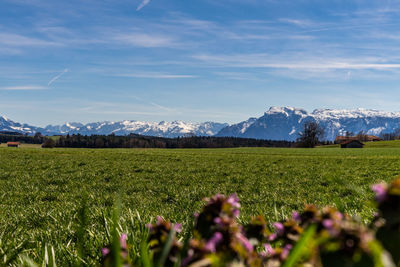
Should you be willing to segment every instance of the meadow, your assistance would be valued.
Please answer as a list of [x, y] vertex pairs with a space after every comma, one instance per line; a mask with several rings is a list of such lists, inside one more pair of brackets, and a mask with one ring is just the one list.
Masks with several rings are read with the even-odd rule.
[[[237, 193], [243, 206], [240, 220], [247, 221], [251, 216], [262, 214], [272, 222], [286, 217], [294, 210], [301, 210], [308, 202], [319, 206], [334, 205], [340, 210], [359, 217], [363, 221], [368, 223], [376, 209], [371, 201], [373, 194], [369, 187], [379, 181], [390, 181], [400, 173], [400, 147], [398, 142], [390, 145], [381, 142], [367, 145], [365, 149], [341, 149], [337, 147], [312, 149], [257, 148], [168, 150], [164, 149], [111, 149], [107, 150], [75, 149], [0, 148], [0, 263], [17, 264], [19, 255], [27, 255], [38, 263], [53, 255], [59, 265], [64, 266], [74, 261], [79, 253], [76, 244], [84, 211], [85, 225], [86, 263], [92, 265], [100, 261], [100, 248], [109, 242], [108, 234], [112, 208], [116, 200], [121, 206], [120, 231], [128, 233], [130, 239], [139, 239], [143, 225], [151, 221], [158, 215], [183, 224], [184, 229], [190, 228], [194, 213], [200, 210], [203, 198], [218, 193], [226, 194]], [[81, 210], [84, 201], [87, 209]]]

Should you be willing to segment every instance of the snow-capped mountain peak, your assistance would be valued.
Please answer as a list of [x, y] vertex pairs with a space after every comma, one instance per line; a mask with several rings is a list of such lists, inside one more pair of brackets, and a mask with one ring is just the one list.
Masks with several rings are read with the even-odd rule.
[[154, 136], [167, 137], [175, 137], [188, 135], [207, 136], [228, 136], [263, 139], [295, 141], [305, 122], [310, 121], [318, 122], [325, 131], [325, 139], [334, 140], [337, 135], [342, 135], [349, 131], [355, 134], [361, 131], [374, 135], [393, 132], [400, 127], [400, 112], [391, 112], [368, 109], [316, 109], [310, 113], [301, 108], [287, 107], [270, 107], [260, 118], [250, 118], [245, 121], [231, 125], [224, 123], [207, 122], [199, 123], [184, 122], [179, 120], [169, 122], [165, 121], [157, 122], [151, 122], [131, 120], [125, 120], [117, 122], [104, 121], [84, 124], [73, 122], [69, 122], [62, 125], [49, 125], [42, 128], [16, 122], [0, 115], [0, 131], [6, 131], [33, 134], [40, 132], [46, 135], [72, 134], [93, 135], [91, 134], [106, 135], [113, 133], [117, 135], [126, 135], [131, 133]]
[[11, 121], [5, 116], [0, 116], [0, 122], [1, 120], [4, 121]]
[[328, 140], [334, 140], [337, 135], [342, 135], [348, 132], [356, 133], [363, 131], [368, 134], [378, 135], [384, 133], [394, 132], [396, 129], [400, 129], [400, 112], [389, 112], [370, 109], [317, 109], [310, 113], [303, 109], [291, 107], [272, 107], [261, 117], [256, 119], [252, 119], [250, 123], [246, 121], [226, 127], [219, 132], [217, 136], [231, 136], [252, 138], [295, 141], [305, 122], [310, 121], [318, 122], [325, 131], [325, 138]]
[[63, 125], [55, 126], [47, 126], [44, 130], [44, 134], [75, 134], [79, 133], [85, 135], [90, 135], [94, 134], [103, 135], [107, 135], [113, 133], [117, 135], [126, 135], [131, 133], [154, 136], [167, 137], [174, 137], [183, 136], [189, 133], [200, 136], [208, 136], [215, 135], [220, 129], [224, 128], [228, 124], [211, 122], [199, 123], [189, 123], [181, 121], [165, 122], [167, 121], [155, 122], [150, 122], [131, 120], [125, 120], [118, 122], [111, 122], [107, 121], [84, 124], [74, 123], [67, 123]]
[[95, 134], [100, 135], [107, 135], [113, 133], [117, 135], [126, 135], [131, 133], [145, 135], [165, 137], [172, 137], [170, 138], [191, 134], [199, 136], [212, 136], [229, 124], [223, 123], [209, 122], [199, 123], [189, 123], [181, 121], [165, 122], [167, 121], [155, 122], [150, 122], [131, 120], [127, 120], [116, 122], [104, 121], [84, 124], [75, 122], [68, 122], [62, 125], [49, 125], [43, 128], [18, 123], [0, 116], [0, 131], [9, 132], [16, 132], [33, 135], [37, 132], [40, 132], [45, 135], [59, 135], [74, 134], [91, 135]]

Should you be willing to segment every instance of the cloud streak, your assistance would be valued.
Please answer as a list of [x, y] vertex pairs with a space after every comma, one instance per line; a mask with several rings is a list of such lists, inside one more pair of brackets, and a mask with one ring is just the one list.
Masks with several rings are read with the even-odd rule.
[[182, 79], [191, 78], [195, 78], [198, 76], [190, 75], [177, 74], [159, 73], [135, 73], [131, 74], [119, 74], [115, 76], [124, 77], [142, 78], [157, 79]]
[[44, 90], [48, 89], [47, 87], [34, 85], [25, 85], [23, 86], [15, 86], [1, 87], [0, 90], [11, 91], [19, 91], [36, 90]]
[[137, 7], [136, 11], [139, 11], [143, 8], [150, 3], [150, 0], [143, 0], [139, 6]]
[[214, 66], [221, 67], [259, 68], [286, 69], [309, 70], [351, 70], [349, 69], [358, 70], [370, 69], [375, 70], [383, 70], [400, 69], [400, 64], [394, 63], [385, 63], [373, 61], [355, 59], [349, 58], [350, 59], [336, 58], [314, 58], [305, 57], [298, 60], [294, 60], [282, 57], [274, 58], [270, 55], [266, 54], [237, 54], [235, 55], [195, 55], [194, 58]]
[[129, 33], [119, 34], [114, 37], [114, 39], [123, 43], [128, 44], [139, 47], [151, 48], [160, 47], [168, 47], [175, 46], [174, 40], [170, 36], [166, 36], [157, 34], [150, 34], [138, 32], [133, 32], [135, 33]]
[[48, 86], [52, 85], [53, 83], [66, 73], [70, 71], [68, 69], [64, 69], [61, 73], [52, 78], [48, 83]]
[[36, 38], [29, 37], [17, 34], [0, 32], [0, 43], [2, 46], [21, 47], [34, 47], [32, 46], [39, 47], [43, 47], [59, 45], [57, 43], [50, 41], [43, 40]]

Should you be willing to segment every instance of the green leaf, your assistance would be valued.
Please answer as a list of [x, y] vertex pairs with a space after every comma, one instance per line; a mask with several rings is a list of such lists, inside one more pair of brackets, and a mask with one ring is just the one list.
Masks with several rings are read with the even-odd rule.
[[291, 267], [296, 265], [296, 264], [300, 259], [303, 255], [304, 251], [306, 250], [308, 245], [314, 236], [314, 235], [316, 231], [316, 225], [310, 225], [304, 233], [289, 255], [288, 259], [284, 263], [283, 267]]
[[157, 266], [160, 267], [164, 266], [164, 264], [167, 259], [169, 253], [171, 249], [173, 241], [175, 235], [175, 231], [176, 230], [172, 229], [171, 230], [169, 233], [167, 241], [162, 251], [162, 253], [158, 263]]

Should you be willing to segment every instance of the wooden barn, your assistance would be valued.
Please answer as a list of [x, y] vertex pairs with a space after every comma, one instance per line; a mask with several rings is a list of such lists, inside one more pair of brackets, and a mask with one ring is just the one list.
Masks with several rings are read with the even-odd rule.
[[10, 147], [17, 147], [18, 148], [20, 144], [19, 142], [7, 142], [7, 146]]
[[341, 143], [341, 148], [363, 148], [364, 144], [358, 140], [349, 140]]
[[347, 141], [353, 140], [357, 140], [361, 141], [370, 142], [382, 141], [383, 140], [378, 137], [373, 135], [364, 135], [360, 136], [337, 136], [335, 140], [335, 143], [339, 143], [340, 144]]

